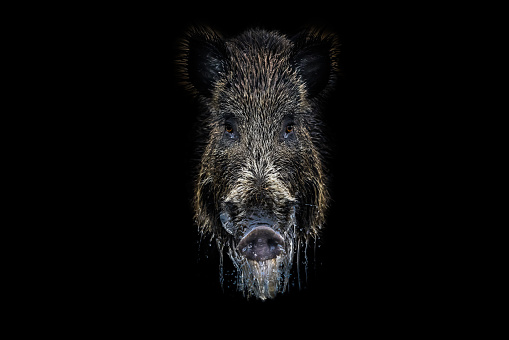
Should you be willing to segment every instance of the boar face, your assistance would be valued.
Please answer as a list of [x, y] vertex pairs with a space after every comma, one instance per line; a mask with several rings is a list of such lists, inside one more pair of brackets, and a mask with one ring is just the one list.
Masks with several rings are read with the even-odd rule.
[[335, 36], [315, 30], [308, 30], [291, 39], [279, 33], [262, 30], [250, 30], [232, 39], [224, 39], [210, 29], [196, 28], [189, 32], [182, 45], [182, 55], [179, 62], [184, 85], [199, 98], [203, 111], [200, 125], [203, 129], [203, 146], [194, 197], [195, 220], [201, 233], [208, 235], [215, 240], [221, 254], [227, 253], [238, 270], [237, 286], [247, 297], [254, 296], [261, 299], [272, 298], [278, 293], [286, 290], [294, 258], [301, 246], [316, 238], [324, 222], [328, 199], [326, 170], [323, 161], [324, 142], [319, 105], [335, 82], [337, 45]]

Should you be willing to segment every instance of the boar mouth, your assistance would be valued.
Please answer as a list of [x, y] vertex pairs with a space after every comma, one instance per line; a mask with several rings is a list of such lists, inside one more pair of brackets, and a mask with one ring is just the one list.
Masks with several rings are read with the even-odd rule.
[[267, 225], [262, 225], [257, 227], [256, 227], [250, 231], [242, 238], [237, 247], [240, 253], [249, 260], [256, 261], [266, 261], [275, 258], [283, 252], [284, 252], [284, 240], [280, 235]]

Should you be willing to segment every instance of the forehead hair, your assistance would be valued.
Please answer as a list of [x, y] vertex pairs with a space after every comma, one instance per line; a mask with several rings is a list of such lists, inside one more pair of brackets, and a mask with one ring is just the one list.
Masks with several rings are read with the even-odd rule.
[[227, 109], [238, 115], [250, 115], [258, 113], [286, 113], [301, 105], [305, 98], [305, 89], [293, 69], [290, 60], [293, 43], [285, 37], [281, 35], [260, 30], [256, 31], [248, 31], [241, 35], [226, 42], [228, 56], [224, 78], [217, 84], [215, 95], [218, 109]]

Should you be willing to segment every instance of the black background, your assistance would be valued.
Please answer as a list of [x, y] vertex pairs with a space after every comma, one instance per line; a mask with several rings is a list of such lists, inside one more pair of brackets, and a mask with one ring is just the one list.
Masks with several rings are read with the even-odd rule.
[[[278, 315], [319, 320], [332, 315], [343, 327], [384, 319], [391, 323], [416, 321], [436, 283], [424, 274], [429, 270], [423, 260], [422, 239], [427, 237], [426, 220], [415, 197], [415, 180], [426, 180], [415, 170], [423, 166], [415, 158], [422, 148], [408, 136], [414, 132], [415, 119], [408, 116], [413, 93], [405, 79], [413, 66], [406, 58], [413, 53], [405, 44], [411, 34], [393, 34], [404, 29], [381, 15], [391, 8], [355, 8], [340, 3], [334, 6], [315, 3], [312, 8], [272, 8], [270, 4], [256, 3], [232, 9], [215, 5], [193, 5], [177, 8], [114, 8], [101, 11], [85, 22], [77, 37], [79, 64], [75, 66], [83, 77], [83, 93], [79, 93], [80, 124], [87, 132], [86, 151], [93, 163], [83, 162], [84, 174], [81, 179], [89, 195], [83, 237], [92, 242], [83, 259], [87, 274], [82, 274], [84, 300], [92, 301], [97, 313], [114, 317], [127, 315], [161, 321], [178, 317], [229, 323], [235, 318], [250, 320]], [[208, 241], [202, 242], [199, 250], [199, 235], [193, 221], [191, 205], [194, 174], [196, 170], [197, 104], [177, 83], [174, 64], [178, 40], [192, 23], [207, 24], [228, 36], [252, 27], [275, 29], [292, 35], [308, 24], [322, 25], [337, 33], [341, 44], [339, 85], [324, 108], [333, 152], [330, 161], [332, 203], [318, 253], [317, 270], [311, 270], [306, 289], [295, 289], [270, 301], [246, 301], [241, 295], [221, 290], [218, 278], [218, 260], [216, 251], [206, 251]]]

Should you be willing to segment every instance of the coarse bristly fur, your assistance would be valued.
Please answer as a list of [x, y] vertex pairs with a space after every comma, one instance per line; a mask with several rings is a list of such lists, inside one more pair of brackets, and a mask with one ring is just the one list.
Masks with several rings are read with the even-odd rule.
[[[224, 251], [228, 254], [237, 269], [237, 287], [247, 297], [253, 296], [263, 300], [287, 290], [292, 265], [302, 248], [315, 241], [325, 221], [325, 214], [328, 206], [327, 173], [324, 163], [325, 145], [320, 114], [320, 104], [334, 86], [338, 70], [338, 45], [336, 36], [318, 29], [308, 29], [290, 38], [276, 31], [252, 29], [228, 40], [209, 28], [195, 27], [189, 30], [181, 42], [181, 52], [177, 64], [182, 84], [198, 98], [203, 110], [201, 127], [205, 129], [204, 144], [195, 185], [194, 201], [195, 221], [201, 234], [216, 240], [222, 258]], [[248, 259], [238, 247], [239, 243], [257, 225], [266, 225], [284, 240], [275, 257], [261, 260]]]

